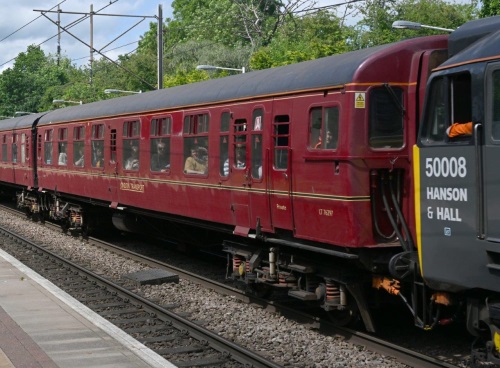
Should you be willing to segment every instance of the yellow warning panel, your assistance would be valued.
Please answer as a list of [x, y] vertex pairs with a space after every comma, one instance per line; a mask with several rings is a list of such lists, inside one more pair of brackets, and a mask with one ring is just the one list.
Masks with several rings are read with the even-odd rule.
[[355, 108], [365, 108], [365, 93], [363, 92], [359, 92], [355, 93]]

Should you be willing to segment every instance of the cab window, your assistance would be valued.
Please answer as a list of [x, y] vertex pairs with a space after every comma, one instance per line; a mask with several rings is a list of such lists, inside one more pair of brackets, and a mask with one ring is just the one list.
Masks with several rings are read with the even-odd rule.
[[470, 141], [470, 136], [463, 136], [452, 139], [449, 138], [446, 132], [449, 127], [454, 123], [466, 123], [472, 121], [472, 112], [471, 79], [468, 73], [459, 74], [435, 78], [430, 85], [426, 109], [421, 130], [421, 142], [424, 144], [439, 144]]

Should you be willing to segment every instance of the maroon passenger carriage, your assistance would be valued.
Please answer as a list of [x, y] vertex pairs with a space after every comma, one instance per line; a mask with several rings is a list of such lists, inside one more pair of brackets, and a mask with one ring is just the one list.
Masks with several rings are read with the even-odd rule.
[[[407, 261], [413, 257], [414, 214], [411, 157], [427, 79], [431, 69], [446, 58], [447, 35], [413, 39], [287, 66], [56, 110], [2, 121], [0, 136], [3, 140], [0, 180], [23, 188], [17, 203], [35, 217], [59, 219], [65, 228], [87, 231], [104, 209], [112, 213], [115, 225], [124, 230], [154, 222], [157, 227], [165, 222], [219, 230], [224, 238], [223, 248], [231, 259], [230, 274], [257, 290], [275, 286], [289, 289], [289, 295], [303, 300], [316, 302], [340, 322], [348, 322], [359, 311], [368, 331], [376, 329], [370, 314], [372, 274], [407, 273]], [[25, 152], [25, 161], [14, 162], [11, 155], [14, 145]], [[168, 152], [161, 167], [156, 166], [158, 144]], [[380, 279], [375, 286], [392, 287]], [[136, 155], [137, 164], [129, 165], [131, 155]], [[19, 136], [26, 141], [21, 147]]]

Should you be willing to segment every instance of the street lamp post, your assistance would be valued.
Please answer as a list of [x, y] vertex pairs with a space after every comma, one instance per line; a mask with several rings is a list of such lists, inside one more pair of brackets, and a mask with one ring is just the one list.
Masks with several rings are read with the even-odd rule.
[[392, 25], [392, 28], [401, 29], [407, 29], [418, 30], [422, 28], [424, 28], [443, 31], [448, 32], [452, 32], [455, 30], [451, 29], [445, 28], [426, 25], [414, 22], [413, 22], [401, 20], [399, 21], [394, 21]]
[[199, 65], [195, 68], [198, 70], [225, 70], [238, 71], [242, 73], [245, 73], [245, 67], [239, 68], [229, 68], [216, 66], [208, 65]]
[[56, 104], [69, 103], [82, 105], [83, 102], [81, 101], [61, 100], [63, 99], [54, 99], [53, 102], [53, 104]]
[[131, 91], [115, 89], [106, 89], [105, 88], [104, 93], [108, 94], [113, 93], [121, 93], [134, 94], [138, 94], [142, 93], [142, 90], [138, 91]]

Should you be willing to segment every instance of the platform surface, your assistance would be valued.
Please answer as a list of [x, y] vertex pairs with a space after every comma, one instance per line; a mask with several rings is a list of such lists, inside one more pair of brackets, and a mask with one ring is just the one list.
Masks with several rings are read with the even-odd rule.
[[52, 368], [58, 367], [65, 368], [86, 367], [133, 368], [152, 367], [173, 368], [175, 366], [115, 326], [110, 323], [2, 250], [0, 250], [0, 368]]

